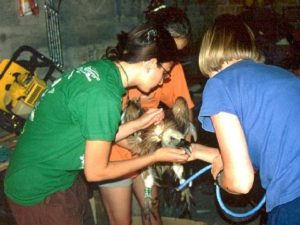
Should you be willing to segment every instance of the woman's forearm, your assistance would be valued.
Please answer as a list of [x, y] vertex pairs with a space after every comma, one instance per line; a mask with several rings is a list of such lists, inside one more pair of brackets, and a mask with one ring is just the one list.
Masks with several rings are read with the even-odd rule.
[[125, 138], [129, 137], [128, 136], [141, 129], [137, 120], [133, 120], [135, 121], [128, 122], [119, 126], [119, 129], [117, 133], [115, 138], [115, 142], [118, 142]]
[[150, 154], [129, 160], [110, 162], [109, 159], [111, 143], [106, 141], [87, 141], [86, 144], [84, 162], [84, 169], [85, 175], [88, 181], [98, 181], [116, 178], [138, 170], [157, 162], [170, 162], [183, 163], [187, 161], [188, 157], [184, 150], [180, 149], [165, 148], [161, 148]]
[[193, 143], [191, 144], [192, 148], [192, 158], [193, 160], [196, 159], [204, 161], [210, 163], [212, 163], [215, 158], [220, 155], [219, 150], [218, 148], [211, 147], [207, 146], [197, 143]]

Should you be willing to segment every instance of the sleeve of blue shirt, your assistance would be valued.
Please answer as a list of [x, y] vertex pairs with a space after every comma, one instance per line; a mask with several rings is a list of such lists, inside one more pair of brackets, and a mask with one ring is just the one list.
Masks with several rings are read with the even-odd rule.
[[218, 114], [220, 112], [226, 112], [234, 114], [236, 114], [231, 100], [230, 93], [227, 86], [221, 80], [216, 77], [214, 77], [207, 81], [206, 85], [203, 92], [203, 100], [200, 112], [198, 118], [199, 122], [201, 122], [202, 126], [203, 129], [207, 131], [214, 132], [214, 129], [211, 121], [210, 116]]

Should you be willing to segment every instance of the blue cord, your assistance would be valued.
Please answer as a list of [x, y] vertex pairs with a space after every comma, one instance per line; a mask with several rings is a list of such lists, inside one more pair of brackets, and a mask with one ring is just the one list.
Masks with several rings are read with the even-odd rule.
[[217, 200], [222, 210], [227, 214], [232, 217], [239, 218], [239, 219], [244, 218], [245, 218], [249, 217], [253, 215], [258, 211], [260, 210], [263, 205], [264, 205], [266, 200], [266, 196], [264, 195], [260, 202], [252, 209], [246, 212], [242, 213], [236, 213], [232, 211], [227, 208], [222, 200], [220, 192], [220, 188], [217, 184], [216, 186], [216, 192]]
[[[266, 200], [266, 196], [264, 195], [260, 202], [257, 205], [257, 206], [247, 212], [243, 213], [236, 213], [228, 209], [225, 205], [221, 197], [220, 188], [217, 184], [216, 187], [216, 194], [217, 200], [222, 210], [227, 214], [232, 217], [242, 219], [240, 218], [245, 218], [249, 217], [253, 215], [258, 211], [259, 211], [261, 207], [265, 204]], [[201, 169], [190, 177], [176, 189], [179, 191], [182, 190], [182, 189], [199, 176], [211, 169], [212, 166], [210, 165], [207, 166]]]
[[196, 173], [194, 174], [190, 177], [177, 188], [178, 191], [182, 190], [182, 189], [192, 181], [198, 177], [199, 176], [211, 169], [212, 166], [210, 165], [207, 166], [201, 169]]

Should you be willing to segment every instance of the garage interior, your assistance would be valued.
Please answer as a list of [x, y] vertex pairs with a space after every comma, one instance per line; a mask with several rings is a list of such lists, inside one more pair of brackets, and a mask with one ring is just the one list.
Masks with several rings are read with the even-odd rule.
[[[70, 70], [88, 61], [100, 59], [108, 46], [114, 46], [117, 34], [121, 31], [127, 31], [137, 24], [144, 21], [144, 12], [150, 1], [144, 0], [79, 0], [75, 1], [55, 0], [16, 0], [6, 1], [2, 0], [0, 12], [0, 93], [0, 101], [4, 101], [4, 74], [13, 72], [17, 69], [22, 71], [22, 66], [35, 72], [38, 76], [49, 84], [66, 71]], [[300, 77], [300, 0], [258, 0], [254, 1], [240, 0], [167, 0], [163, 2], [169, 6], [175, 5], [185, 11], [191, 23], [192, 31], [192, 41], [181, 59], [191, 95], [195, 104], [194, 115], [197, 116], [201, 105], [201, 93], [207, 79], [201, 73], [198, 67], [198, 58], [201, 36], [209, 24], [220, 14], [228, 13], [237, 15], [242, 13], [256, 29], [263, 29], [265, 36], [260, 46], [267, 56], [267, 63], [277, 65], [292, 71]], [[160, 210], [164, 224], [217, 225], [238, 224], [262, 225], [266, 223], [265, 213], [263, 208], [256, 214], [244, 220], [234, 219], [224, 213], [216, 200], [214, 181], [209, 172], [193, 181], [192, 191], [193, 197], [193, 203], [190, 210], [184, 209], [178, 205], [168, 202], [166, 191], [174, 193], [175, 187], [160, 189]], [[20, 133], [26, 119], [20, 118], [12, 111], [0, 110], [0, 225], [16, 225], [7, 205], [3, 191], [3, 181], [9, 162], [9, 158], [15, 147]], [[255, 188], [246, 196], [233, 197], [226, 193], [222, 194], [225, 203], [231, 208], [240, 212], [254, 207], [264, 194], [257, 177]], [[90, 202], [92, 207], [94, 221], [96, 225], [104, 225], [109, 224], [98, 192], [92, 189]], [[198, 142], [210, 146], [217, 147], [216, 137], [212, 134], [204, 131], [196, 121], [198, 136]], [[133, 197], [133, 224], [141, 224], [139, 207]], [[208, 165], [203, 162], [197, 162], [188, 163], [187, 167], [194, 173]], [[10, 67], [10, 62], [16, 62], [21, 68]], [[40, 84], [41, 92], [45, 88]]]

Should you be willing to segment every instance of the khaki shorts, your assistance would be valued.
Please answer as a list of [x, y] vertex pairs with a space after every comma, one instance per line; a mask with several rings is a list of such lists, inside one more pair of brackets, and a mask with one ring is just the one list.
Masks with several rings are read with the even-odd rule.
[[127, 179], [117, 180], [112, 180], [103, 182], [99, 182], [98, 185], [101, 188], [118, 187], [126, 187], [132, 185], [133, 181], [132, 178], [125, 178]]

